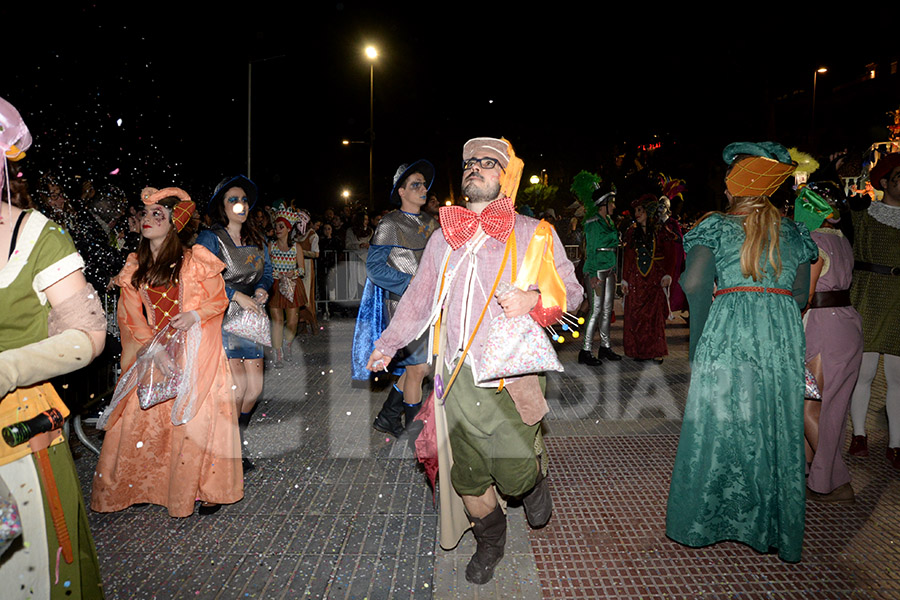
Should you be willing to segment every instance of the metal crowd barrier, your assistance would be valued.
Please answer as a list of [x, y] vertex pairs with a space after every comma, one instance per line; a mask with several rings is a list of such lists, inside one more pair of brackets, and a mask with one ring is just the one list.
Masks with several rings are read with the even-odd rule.
[[321, 311], [327, 321], [333, 310], [332, 304], [337, 304], [343, 307], [358, 307], [365, 282], [365, 260], [357, 252], [325, 250], [321, 252], [316, 261], [316, 299], [317, 311]]

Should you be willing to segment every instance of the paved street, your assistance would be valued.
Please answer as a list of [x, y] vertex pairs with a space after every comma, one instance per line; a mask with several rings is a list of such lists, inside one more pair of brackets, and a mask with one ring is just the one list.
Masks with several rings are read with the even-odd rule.
[[[351, 388], [349, 365], [353, 320], [336, 319], [323, 323], [319, 335], [300, 338], [301, 354], [281, 370], [267, 370], [263, 397], [248, 433], [248, 447], [258, 468], [245, 476], [245, 499], [210, 516], [171, 519], [161, 507], [134, 507], [119, 513], [90, 515], [109, 598], [327, 598], [331, 599], [458, 598], [900, 598], [897, 548], [900, 544], [900, 477], [884, 461], [883, 377], [880, 373], [869, 416], [871, 457], [848, 459], [858, 500], [853, 506], [808, 505], [803, 561], [793, 566], [734, 542], [690, 550], [664, 536], [665, 503], [689, 378], [686, 354], [688, 329], [680, 318], [668, 325], [670, 355], [662, 365], [625, 360], [592, 368], [576, 364], [577, 345], [568, 341], [559, 352], [567, 371], [547, 377], [550, 412], [545, 424], [555, 508], [550, 524], [541, 531], [529, 531], [521, 507], [511, 507], [508, 549], [492, 583], [478, 588], [465, 582], [463, 571], [475, 545], [469, 532], [456, 550], [445, 551], [436, 546], [438, 516], [429, 489], [404, 436], [397, 441], [370, 428], [386, 393]], [[86, 498], [96, 458], [83, 447], [74, 446]], [[614, 326], [614, 344], [621, 352], [621, 321]]]

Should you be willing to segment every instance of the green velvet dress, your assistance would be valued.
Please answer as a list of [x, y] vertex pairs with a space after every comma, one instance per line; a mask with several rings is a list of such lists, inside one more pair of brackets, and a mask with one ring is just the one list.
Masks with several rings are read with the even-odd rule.
[[[683, 544], [698, 547], [726, 540], [740, 541], [763, 553], [776, 548], [783, 561], [800, 561], [805, 516], [804, 435], [803, 409], [805, 340], [798, 304], [805, 304], [809, 283], [809, 264], [819, 254], [805, 227], [783, 219], [780, 234], [782, 270], [777, 278], [770, 264], [763, 280], [756, 282], [740, 273], [740, 251], [744, 238], [741, 216], [713, 214], [686, 235], [687, 269], [680, 280], [691, 306], [691, 381], [671, 483], [667, 513], [667, 536]], [[714, 281], [720, 289], [742, 286], [764, 286], [792, 292], [794, 296], [768, 292], [736, 292], [719, 295], [710, 306]]]

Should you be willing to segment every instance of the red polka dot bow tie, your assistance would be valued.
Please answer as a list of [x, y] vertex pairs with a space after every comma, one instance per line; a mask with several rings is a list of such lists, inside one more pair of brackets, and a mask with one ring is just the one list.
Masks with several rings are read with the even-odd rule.
[[502, 198], [492, 202], [479, 214], [460, 206], [445, 206], [440, 208], [439, 215], [442, 231], [446, 240], [454, 251], [465, 244], [476, 233], [479, 223], [486, 234], [501, 242], [505, 243], [514, 227], [515, 223], [515, 214], [513, 202], [510, 198]]

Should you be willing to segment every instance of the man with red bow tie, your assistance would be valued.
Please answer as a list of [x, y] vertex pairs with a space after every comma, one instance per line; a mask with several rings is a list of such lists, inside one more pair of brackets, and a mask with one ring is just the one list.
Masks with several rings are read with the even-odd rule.
[[[540, 222], [514, 212], [514, 200], [524, 166], [507, 140], [493, 138], [473, 138], [464, 145], [462, 188], [469, 207], [452, 206], [440, 208], [441, 233], [432, 235], [424, 251], [419, 268], [387, 329], [377, 341], [367, 366], [371, 370], [383, 369], [395, 352], [433, 327], [431, 339], [437, 338], [434, 415], [441, 477], [441, 547], [453, 549], [466, 529], [473, 527], [478, 549], [466, 568], [466, 580], [480, 585], [489, 581], [503, 556], [506, 537], [506, 516], [498, 501], [499, 493], [509, 497], [521, 497], [529, 524], [536, 529], [549, 521], [552, 504], [545, 472], [539, 422], [548, 410], [536, 377], [509, 378], [502, 387], [498, 381], [482, 382], [479, 376], [483, 348], [492, 320], [502, 313], [509, 318], [530, 314], [542, 325], [547, 317], [536, 284], [525, 290], [515, 288], [498, 299], [494, 296], [499, 282], [514, 282], [513, 273], [521, 271], [528, 246]], [[584, 294], [556, 232], [551, 230], [555, 271], [564, 288], [566, 304], [578, 306]]]

